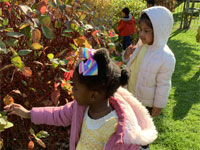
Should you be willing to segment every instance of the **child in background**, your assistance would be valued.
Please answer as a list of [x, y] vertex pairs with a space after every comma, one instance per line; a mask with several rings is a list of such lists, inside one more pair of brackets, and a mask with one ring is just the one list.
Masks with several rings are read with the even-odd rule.
[[125, 150], [139, 150], [140, 146], [138, 145], [145, 145], [154, 141], [157, 136], [157, 132], [153, 123], [152, 119], [145, 108], [141, 103], [134, 98], [130, 92], [119, 86], [125, 86], [128, 82], [128, 74], [127, 70], [121, 70], [110, 58], [107, 49], [102, 48], [95, 51], [90, 49], [90, 50], [84, 48], [83, 51], [84, 60], [77, 64], [73, 76], [73, 93], [75, 100], [63, 106], [55, 107], [45, 107], [33, 108], [30, 111], [18, 104], [12, 104], [4, 107], [6, 112], [10, 115], [15, 114], [23, 118], [31, 118], [31, 121], [36, 124], [44, 124], [60, 126], [66, 126], [71, 125], [70, 144], [70, 150]]
[[132, 48], [133, 46], [128, 47], [124, 55], [123, 56], [123, 60], [127, 62], [127, 67], [131, 70], [131, 74], [128, 85], [128, 89], [138, 100], [142, 102], [142, 104], [148, 108], [153, 117], [159, 115], [164, 107], [166, 107], [171, 86], [171, 78], [174, 71], [175, 65], [175, 59], [174, 55], [170, 49], [167, 45], [167, 42], [171, 32], [173, 25], [173, 17], [171, 13], [167, 8], [159, 6], [155, 6], [150, 8], [143, 10], [139, 21], [140, 26], [139, 39], [136, 49]]
[[[131, 71], [131, 73], [128, 85], [128, 90], [149, 110], [150, 114], [154, 117], [159, 115], [164, 107], [166, 107], [171, 86], [171, 77], [175, 67], [175, 59], [174, 55], [167, 45], [167, 42], [171, 32], [173, 25], [173, 17], [170, 11], [164, 7], [156, 6], [143, 10], [139, 21], [140, 29], [139, 35], [140, 39], [136, 47], [132, 46], [128, 47], [126, 51], [123, 56], [123, 60], [127, 62], [127, 66]], [[143, 150], [148, 150], [150, 145], [147, 145], [142, 147]]]
[[135, 33], [136, 33], [136, 27], [134, 18], [131, 16], [129, 8], [125, 7], [122, 11], [122, 17], [120, 21], [119, 22], [118, 28], [117, 28], [119, 32], [119, 36], [122, 36], [123, 37], [123, 41], [122, 46], [123, 44], [123, 50], [125, 50], [130, 44], [131, 46], [131, 36], [129, 36]]

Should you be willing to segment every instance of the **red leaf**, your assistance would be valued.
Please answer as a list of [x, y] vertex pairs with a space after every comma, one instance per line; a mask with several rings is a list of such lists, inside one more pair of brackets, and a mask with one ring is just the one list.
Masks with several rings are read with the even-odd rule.
[[22, 69], [22, 74], [26, 77], [31, 77], [32, 75], [32, 70], [28, 67], [24, 67], [23, 71]]
[[116, 64], [120, 67], [123, 65], [123, 62], [121, 61]]
[[111, 37], [113, 37], [114, 36], [112, 31], [109, 31], [110, 38]]
[[51, 99], [55, 106], [57, 104], [60, 96], [60, 90], [54, 90], [51, 94]]
[[100, 31], [98, 30], [94, 30], [96, 31], [92, 32], [92, 36], [96, 36], [96, 34]]
[[12, 5], [8, 2], [5, 2], [3, 3], [9, 6], [10, 6]]
[[48, 1], [49, 0], [42, 0], [39, 4], [38, 10], [39, 9], [42, 15], [46, 12]]
[[59, 83], [58, 83], [54, 82], [54, 90], [57, 90], [57, 87], [61, 84]]
[[46, 11], [47, 6], [41, 6], [40, 10], [41, 14], [44, 14]]
[[65, 72], [64, 75], [64, 79], [68, 81], [68, 79], [69, 81], [72, 76], [73, 78], [73, 72], [75, 71], [71, 70], [69, 71], [71, 72]]
[[28, 145], [28, 149], [33, 150], [34, 146], [34, 143], [31, 139], [31, 141], [29, 141]]

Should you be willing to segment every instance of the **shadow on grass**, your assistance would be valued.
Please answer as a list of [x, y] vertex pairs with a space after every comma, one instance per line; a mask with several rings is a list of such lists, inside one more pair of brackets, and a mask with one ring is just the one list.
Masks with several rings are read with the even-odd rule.
[[200, 87], [197, 81], [200, 75], [200, 70], [198, 70], [195, 74], [190, 80], [186, 81], [179, 81], [181, 82], [183, 86], [179, 86], [177, 87], [174, 95], [175, 99], [177, 102], [176, 106], [173, 109], [173, 119], [176, 120], [180, 120], [184, 118], [186, 116], [193, 104], [200, 103], [200, 96], [199, 91]]
[[[200, 103], [200, 91], [199, 93], [200, 85], [197, 81], [199, 77], [200, 73], [200, 70], [194, 71], [194, 65], [198, 66], [199, 58], [199, 57], [195, 52], [194, 50], [198, 51], [196, 45], [192, 45], [188, 43], [191, 41], [185, 42], [181, 40], [172, 39], [172, 37], [180, 33], [184, 33], [186, 31], [182, 30], [176, 30], [172, 35], [172, 36], [168, 43], [169, 46], [173, 51], [175, 55], [176, 59], [176, 66], [175, 71], [172, 78], [172, 84], [174, 88], [175, 86], [174, 98], [176, 101], [176, 105], [173, 109], [173, 119], [176, 120], [180, 120], [184, 118], [186, 116], [193, 104]], [[190, 77], [192, 73], [193, 75], [194, 76]]]

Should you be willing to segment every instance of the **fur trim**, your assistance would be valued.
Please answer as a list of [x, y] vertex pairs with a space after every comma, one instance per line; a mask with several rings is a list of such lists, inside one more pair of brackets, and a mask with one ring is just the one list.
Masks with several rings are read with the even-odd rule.
[[123, 140], [125, 144], [131, 144], [146, 145], [152, 143], [157, 137], [157, 132], [152, 119], [147, 110], [136, 98], [134, 98], [132, 94], [127, 90], [121, 87], [120, 87], [114, 95], [114, 97], [118, 99], [121, 106], [124, 112], [126, 117], [124, 126], [124, 135]]

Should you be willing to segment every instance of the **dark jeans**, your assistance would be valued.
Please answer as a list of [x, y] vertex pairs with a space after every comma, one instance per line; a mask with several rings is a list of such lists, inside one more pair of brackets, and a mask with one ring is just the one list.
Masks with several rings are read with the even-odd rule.
[[129, 36], [124, 36], [123, 39], [123, 50], [124, 50], [129, 46], [131, 45], [131, 37]]

